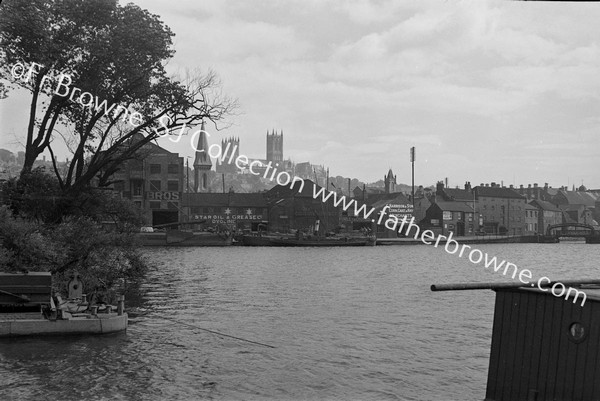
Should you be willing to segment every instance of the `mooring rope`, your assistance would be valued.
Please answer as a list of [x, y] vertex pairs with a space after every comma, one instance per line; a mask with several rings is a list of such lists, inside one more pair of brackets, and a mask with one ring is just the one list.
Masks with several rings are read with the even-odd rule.
[[205, 331], [213, 334], [231, 338], [250, 343], [266, 347], [273, 348], [277, 348], [274, 346], [263, 343], [234, 336], [230, 335], [220, 332], [212, 330], [207, 329], [193, 324], [182, 322], [178, 320], [162, 316], [163, 319], [169, 320], [173, 322], [193, 328]]

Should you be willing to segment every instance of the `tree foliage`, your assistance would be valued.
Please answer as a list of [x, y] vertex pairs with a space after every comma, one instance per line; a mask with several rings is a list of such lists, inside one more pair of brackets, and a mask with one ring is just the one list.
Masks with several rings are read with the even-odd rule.
[[136, 248], [131, 236], [126, 233], [102, 230], [94, 220], [86, 216], [71, 217], [55, 225], [49, 225], [15, 216], [5, 207], [0, 207], [0, 238], [2, 242], [0, 248], [0, 262], [1, 270], [8, 272], [35, 271], [52, 271], [58, 291], [65, 293], [65, 286], [71, 274], [75, 271], [79, 273], [85, 285], [87, 294], [97, 294], [101, 297], [109, 297], [118, 289], [123, 290], [126, 283], [134, 281], [144, 275], [146, 266]]
[[[219, 122], [236, 109], [236, 101], [220, 94], [220, 83], [214, 71], [206, 73], [192, 72], [182, 79], [168, 76], [164, 65], [173, 56], [172, 41], [173, 33], [157, 16], [131, 3], [121, 6], [114, 0], [13, 0], [0, 4], [0, 73], [13, 87], [20, 86], [32, 92], [27, 133], [25, 163], [22, 174], [29, 173], [37, 156], [48, 149], [53, 156], [53, 140], [58, 136], [63, 137], [73, 154], [66, 173], [54, 168], [62, 192], [72, 194], [81, 191], [95, 180], [99, 186], [110, 185], [110, 176], [116, 172], [125, 160], [132, 158], [145, 144], [172, 129], [184, 125], [193, 126], [203, 119]], [[18, 63], [29, 66], [35, 63], [41, 66], [29, 76], [15, 78], [10, 69]], [[58, 73], [67, 74], [71, 80], [69, 96], [61, 96], [55, 91], [59, 82]], [[90, 93], [97, 103], [88, 108], [85, 101], [78, 101], [82, 92]], [[104, 101], [109, 106], [113, 104], [123, 106], [107, 113], [105, 108], [93, 106]], [[134, 124], [126, 116], [135, 110], [144, 118]], [[130, 141], [137, 134], [144, 134], [142, 141]]]

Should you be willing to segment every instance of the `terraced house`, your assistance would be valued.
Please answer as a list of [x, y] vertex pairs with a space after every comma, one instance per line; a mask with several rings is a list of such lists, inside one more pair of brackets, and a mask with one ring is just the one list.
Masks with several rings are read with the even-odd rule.
[[482, 184], [474, 188], [478, 206], [478, 211], [483, 217], [484, 222], [483, 229], [488, 233], [493, 233], [515, 235], [525, 235], [525, 212], [526, 198], [513, 189], [512, 186], [507, 188], [493, 182], [490, 184]]

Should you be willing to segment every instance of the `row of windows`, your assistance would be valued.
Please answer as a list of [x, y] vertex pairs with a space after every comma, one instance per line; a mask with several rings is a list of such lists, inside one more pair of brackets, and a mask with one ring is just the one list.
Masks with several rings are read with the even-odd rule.
[[[522, 210], [521, 206], [513, 206], [515, 205], [511, 206], [510, 210], [516, 211], [520, 211]], [[499, 205], [497, 208], [499, 210], [504, 210], [507, 208], [503, 205]], [[496, 210], [496, 207], [495, 205], [491, 205], [490, 208], [490, 210]], [[487, 210], [487, 205], [483, 204], [482, 207], [483, 210]]]
[[248, 214], [248, 210], [250, 210], [252, 214], [261, 214], [265, 216], [267, 215], [267, 208], [259, 208], [237, 207], [206, 207], [194, 206], [190, 208], [192, 214], [223, 214], [240, 215], [244, 215]]
[[[180, 174], [180, 168], [179, 164], [169, 163], [167, 166], [167, 174]], [[142, 171], [144, 165], [142, 161], [138, 160], [131, 160], [130, 163], [131, 170], [138, 171]], [[150, 164], [150, 174], [161, 174], [163, 169], [162, 164]]]
[[[159, 201], [150, 201], [149, 204], [150, 209], [160, 209], [161, 207], [161, 202]], [[177, 202], [167, 202], [167, 208], [170, 209], [178, 209], [179, 207], [179, 203]]]
[[[504, 218], [501, 216], [497, 219], [495, 215], [490, 215], [489, 221], [504, 221]], [[522, 221], [521, 217], [510, 216], [508, 219], [509, 221], [514, 222], [520, 222]]]
[[526, 213], [526, 217], [533, 217], [537, 218], [538, 216], [538, 211], [534, 210], [526, 210], [525, 213]]
[[[490, 198], [482, 197], [478, 199], [483, 202], [487, 201], [491, 201], [494, 202], [498, 199], [499, 202], [504, 202], [508, 199], [504, 198]], [[509, 199], [510, 203], [515, 203], [515, 202], [519, 203], [521, 202], [525, 203], [525, 199]]]
[[[173, 180], [168, 180], [166, 188], [162, 188], [162, 182], [159, 180], [150, 180], [148, 190], [151, 191], [163, 191], [163, 190], [175, 192], [179, 192], [179, 181]], [[133, 196], [141, 196], [144, 188], [143, 181], [131, 181], [131, 189]], [[125, 186], [123, 181], [114, 183], [114, 191], [125, 191]]]
[[[149, 190], [152, 191], [161, 191], [163, 190], [162, 186], [162, 182], [159, 180], [151, 180], [149, 181], [150, 185]], [[167, 182], [167, 186], [166, 190], [169, 191], [179, 191], [179, 182], [174, 180], [170, 180]]]
[[[453, 212], [454, 216], [454, 219], [459, 221], [463, 219], [462, 214], [463, 216], [463, 212]], [[472, 222], [473, 220], [473, 214], [471, 213], [465, 213], [469, 222]]]
[[[161, 164], [150, 164], [150, 174], [161, 174], [162, 166]], [[179, 165], [177, 164], [168, 164], [167, 169], [168, 174], [178, 174], [179, 172]]]
[[[159, 201], [150, 201], [149, 204], [150, 209], [160, 209], [161, 207], [161, 202]], [[167, 202], [167, 208], [170, 209], [179, 209], [179, 205], [178, 202]], [[140, 201], [134, 201], [134, 203], [138, 208], [142, 208], [142, 202]]]

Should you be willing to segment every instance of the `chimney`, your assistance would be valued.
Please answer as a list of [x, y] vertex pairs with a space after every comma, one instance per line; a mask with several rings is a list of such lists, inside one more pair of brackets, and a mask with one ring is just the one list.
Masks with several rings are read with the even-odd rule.
[[351, 186], [351, 180], [352, 179], [348, 178], [348, 189], [349, 197], [352, 197]]
[[534, 188], [538, 188], [538, 184], [536, 183], [534, 183]]
[[520, 188], [521, 190], [524, 189], [524, 185], [522, 184], [520, 184]]
[[490, 186], [493, 187], [497, 186], [496, 185], [495, 181], [494, 183], [493, 181]]
[[444, 189], [444, 182], [440, 181], [438, 181], [436, 187], [436, 192], [441, 193]]
[[513, 189], [513, 185], [511, 183], [509, 186], [510, 189]]
[[545, 182], [544, 186], [544, 190], [547, 191], [549, 187], [547, 182], [546, 184]]
[[530, 184], [528, 184], [528, 188], [531, 188], [533, 186]]

